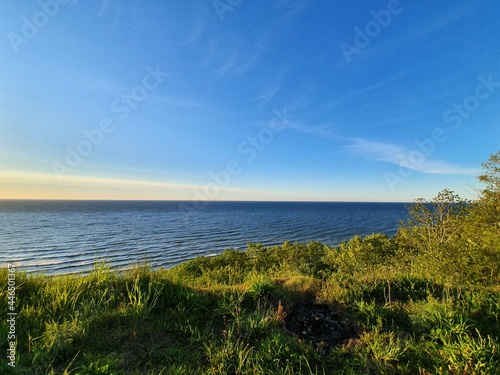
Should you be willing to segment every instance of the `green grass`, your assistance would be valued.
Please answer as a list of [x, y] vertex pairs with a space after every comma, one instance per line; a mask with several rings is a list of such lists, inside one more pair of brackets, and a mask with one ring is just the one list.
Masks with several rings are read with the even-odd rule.
[[[246, 252], [230, 250], [218, 257], [194, 259], [168, 270], [153, 270], [143, 267], [116, 274], [100, 264], [90, 275], [62, 276], [28, 276], [21, 272], [16, 273], [17, 354], [15, 371], [8, 366], [6, 356], [0, 360], [0, 373], [35, 374], [493, 374], [500, 373], [500, 292], [497, 284], [443, 282], [443, 275], [432, 279], [387, 259], [395, 253], [388, 250], [396, 239], [378, 238], [361, 239], [332, 248], [319, 244], [289, 244], [269, 248], [251, 244]], [[319, 307], [343, 327], [342, 339], [334, 343], [306, 339], [298, 332], [291, 332], [287, 316], [292, 316], [300, 307]], [[7, 316], [7, 269], [0, 270], [0, 316]], [[6, 354], [8, 325], [5, 318], [0, 324], [0, 350]], [[375, 252], [377, 260], [357, 259], [354, 255], [368, 251]]]

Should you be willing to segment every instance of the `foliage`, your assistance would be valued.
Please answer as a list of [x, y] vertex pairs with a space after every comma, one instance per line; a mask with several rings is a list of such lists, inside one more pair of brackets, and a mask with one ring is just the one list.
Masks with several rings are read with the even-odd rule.
[[339, 274], [353, 274], [357, 272], [363, 273], [368, 272], [380, 266], [390, 264], [395, 254], [394, 242], [383, 234], [375, 234], [362, 238], [355, 236], [350, 240], [342, 243], [336, 248], [331, 250], [324, 256], [323, 260], [327, 266], [322, 266], [326, 269], [328, 265]]

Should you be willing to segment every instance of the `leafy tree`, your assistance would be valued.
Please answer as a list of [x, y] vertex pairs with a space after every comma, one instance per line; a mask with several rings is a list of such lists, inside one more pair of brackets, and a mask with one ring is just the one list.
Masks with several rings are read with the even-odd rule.
[[427, 201], [422, 198], [417, 199], [408, 209], [410, 217], [407, 224], [411, 227], [419, 227], [423, 232], [428, 247], [433, 247], [433, 245], [446, 243], [455, 239], [464, 226], [463, 218], [469, 213], [469, 201], [461, 198], [451, 190], [445, 189], [440, 192], [431, 201]]
[[481, 271], [475, 272], [476, 280], [482, 280], [488, 283], [493, 283], [500, 278], [500, 151], [495, 154], [490, 155], [489, 160], [482, 164], [483, 168], [483, 173], [478, 176], [478, 180], [484, 184], [484, 188], [480, 191], [478, 200], [474, 202], [471, 214], [468, 218], [463, 235], [463, 247], [467, 250], [469, 255], [474, 261], [473, 268]]
[[488, 161], [482, 164], [483, 168], [483, 173], [478, 177], [479, 181], [483, 183], [486, 187], [481, 191], [479, 200], [477, 203], [477, 213], [478, 218], [481, 218], [483, 223], [500, 234], [500, 151], [491, 155]]
[[491, 284], [497, 282], [500, 276], [500, 152], [490, 156], [488, 161], [482, 164], [484, 171], [477, 179], [485, 185], [476, 201], [471, 202], [461, 198], [451, 190], [445, 189], [430, 201], [419, 199], [409, 207], [409, 219], [399, 231], [395, 239], [398, 245], [401, 264], [409, 267], [411, 271], [426, 277], [434, 277], [446, 281], [462, 283], [467, 282]]
[[486, 184], [486, 187], [484, 191], [485, 194], [497, 192], [497, 195], [500, 191], [500, 150], [495, 154], [491, 154], [489, 160], [482, 164], [484, 170], [483, 174], [478, 177], [480, 181]]

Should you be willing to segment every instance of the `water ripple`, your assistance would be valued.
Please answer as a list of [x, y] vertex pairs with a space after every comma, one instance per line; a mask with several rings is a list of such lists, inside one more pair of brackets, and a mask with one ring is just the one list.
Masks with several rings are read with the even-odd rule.
[[17, 201], [0, 201], [0, 221], [3, 227], [0, 232], [0, 263], [11, 262], [28, 272], [43, 272], [54, 274], [84, 273], [92, 270], [96, 262], [104, 260], [114, 269], [123, 270], [145, 261], [154, 267], [170, 267], [197, 256], [213, 256], [228, 248], [246, 248], [247, 242], [260, 243], [269, 246], [279, 245], [285, 241], [294, 242], [316, 241], [331, 245], [335, 245], [350, 238], [355, 234], [366, 235], [379, 232], [391, 235], [395, 233], [399, 220], [407, 218], [404, 204], [392, 203], [305, 203], [211, 202], [206, 209], [190, 213], [188, 217], [178, 209], [180, 202], [165, 202]]

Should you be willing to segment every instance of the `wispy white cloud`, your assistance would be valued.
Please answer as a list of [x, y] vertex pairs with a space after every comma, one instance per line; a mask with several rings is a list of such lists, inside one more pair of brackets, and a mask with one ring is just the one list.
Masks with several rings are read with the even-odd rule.
[[286, 0], [280, 0], [275, 2], [274, 7], [284, 13], [276, 21], [280, 21], [293, 15], [301, 11], [307, 7], [309, 0], [292, 0], [294, 1]]
[[261, 105], [267, 104], [282, 88], [283, 82], [288, 74], [290, 73], [291, 69], [290, 65], [286, 65], [281, 67], [279, 72], [276, 74], [268, 85], [258, 93], [256, 97], [249, 100], [251, 101], [259, 101]]
[[249, 100], [251, 101], [262, 101], [265, 103], [269, 102], [281, 89], [281, 85], [275, 85], [269, 87], [265, 90], [259, 93], [258, 96], [257, 96], [253, 98]]
[[141, 35], [146, 24], [147, 23], [145, 15], [143, 13], [143, 6], [142, 2], [135, 0], [130, 8], [131, 24], [130, 28], [129, 33], [137, 37]]
[[167, 107], [177, 108], [192, 109], [209, 109], [210, 106], [200, 101], [167, 95], [155, 95], [150, 100], [158, 104], [163, 105]]
[[98, 3], [97, 17], [101, 19], [104, 15], [105, 14], [109, 12], [110, 4], [110, 0], [100, 0]]
[[358, 156], [362, 156], [372, 160], [381, 161], [385, 161], [397, 164], [399, 164], [399, 160], [397, 156], [404, 153], [404, 149], [396, 145], [386, 143], [371, 141], [365, 139], [359, 138], [352, 138], [350, 144], [343, 146], [343, 149]]
[[308, 115], [311, 116], [315, 116], [322, 115], [326, 113], [332, 113], [338, 109], [344, 99], [343, 97], [335, 97], [334, 99], [330, 98], [327, 100], [315, 106], [308, 111]]
[[[0, 180], [4, 182], [0, 187], [0, 199], [23, 199], [27, 198], [34, 199], [180, 199], [184, 200], [199, 199], [199, 195], [194, 193], [202, 191], [210, 181], [203, 182], [198, 184], [141, 179], [125, 178], [111, 178], [96, 176], [89, 176], [67, 175], [61, 182], [55, 174], [12, 171], [0, 171]], [[241, 200], [241, 196], [247, 199], [254, 199], [258, 197], [265, 199], [269, 198], [273, 192], [266, 190], [258, 191], [260, 189], [234, 186], [221, 187], [218, 196], [212, 199], [228, 199]], [[280, 196], [278, 190], [275, 195]]]
[[312, 90], [302, 89], [298, 88], [301, 93], [288, 100], [287, 101], [287, 107], [289, 111], [297, 113], [304, 112], [309, 112], [314, 102], [315, 97]]
[[402, 36], [401, 40], [406, 42], [410, 42], [421, 39], [429, 37], [429, 35], [456, 22], [460, 20], [466, 16], [470, 15], [471, 10], [463, 8], [453, 8], [439, 16], [434, 18], [425, 24], [418, 27], [413, 28], [407, 35]]
[[379, 89], [391, 83], [400, 79], [405, 75], [405, 71], [401, 71], [385, 79], [371, 85], [360, 88], [359, 89], [349, 90], [349, 93], [354, 94], [360, 94], [373, 91], [374, 90]]
[[217, 68], [212, 70], [211, 72], [215, 77], [217, 79], [222, 77], [229, 73], [232, 69], [234, 69], [241, 60], [241, 57], [238, 51], [232, 51], [227, 57], [225, 61], [223, 61], [223, 65], [221, 65]]
[[192, 24], [193, 22], [191, 34], [186, 39], [178, 45], [183, 46], [192, 43], [197, 43], [201, 39], [205, 32], [207, 26], [206, 19], [206, 8], [198, 5], [194, 13]]
[[426, 155], [417, 148], [413, 149], [408, 149], [398, 145], [368, 140], [361, 138], [352, 138], [350, 143], [342, 147], [344, 150], [357, 156], [365, 158], [370, 160], [390, 163], [424, 173], [431, 174], [458, 175], [472, 175], [477, 173], [479, 169], [458, 165], [440, 160], [434, 159]]
[[144, 15], [142, 14], [143, 4], [138, 0], [130, 0], [125, 8], [122, 0], [97, 0], [97, 18], [107, 23], [110, 28], [121, 26], [129, 27], [129, 34], [137, 36], [141, 34], [146, 21]]
[[[362, 62], [366, 62], [370, 61], [376, 56], [388, 56], [390, 50], [396, 49], [403, 45], [408, 45], [423, 39], [429, 39], [432, 34], [461, 20], [470, 14], [470, 9], [458, 8], [454, 8], [442, 14], [431, 19], [423, 25], [418, 25], [396, 36], [388, 38], [378, 38], [375, 43], [371, 43], [370, 46], [362, 50], [362, 52], [354, 56], [356, 64], [349, 64], [344, 57], [339, 58], [332, 66], [337, 70], [354, 70], [362, 69]], [[408, 10], [408, 5], [398, 17], [402, 17]], [[362, 28], [363, 25], [352, 25]], [[344, 41], [351, 44], [349, 40]]]
[[209, 41], [206, 56], [200, 62], [199, 67], [208, 67], [215, 81], [226, 76], [239, 76], [249, 71], [258, 63], [265, 50], [264, 44], [258, 40], [251, 43], [247, 42], [236, 36], [226, 36], [222, 38], [213, 38]]
[[306, 125], [305, 123], [295, 122], [291, 122], [286, 125], [286, 129], [293, 130], [305, 134], [324, 139], [340, 140], [344, 138], [337, 135], [331, 131], [332, 126], [327, 124], [319, 125]]
[[37, 184], [48, 184], [53, 183], [65, 185], [98, 186], [121, 187], [174, 187], [187, 188], [192, 186], [188, 184], [183, 184], [160, 181], [135, 180], [131, 179], [112, 178], [91, 176], [66, 175], [61, 182], [55, 174], [15, 171], [0, 171], [0, 175], [3, 179], [13, 181], [31, 182]]

